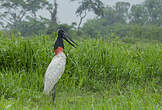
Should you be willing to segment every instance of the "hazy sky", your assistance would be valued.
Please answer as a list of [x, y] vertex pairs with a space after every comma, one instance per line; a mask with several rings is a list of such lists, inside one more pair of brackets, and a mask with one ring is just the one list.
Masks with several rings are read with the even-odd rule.
[[[70, 23], [75, 22], [79, 23], [77, 22], [79, 22], [79, 18], [77, 16], [76, 18], [75, 12], [78, 6], [79, 6], [78, 2], [70, 2], [70, 0], [57, 0], [58, 4], [58, 15], [57, 15], [59, 22], [64, 23], [72, 24]], [[136, 4], [141, 3], [145, 0], [100, 0], [106, 5], [108, 4], [109, 5], [111, 4], [112, 6], [115, 2], [120, 1], [130, 2], [132, 4]], [[94, 14], [92, 13], [88, 13], [88, 15], [84, 21], [85, 23], [86, 19], [90, 19], [94, 17]], [[49, 13], [45, 12], [41, 12], [43, 16], [48, 17]], [[48, 1], [52, 1], [54, 0], [50, 0]]]

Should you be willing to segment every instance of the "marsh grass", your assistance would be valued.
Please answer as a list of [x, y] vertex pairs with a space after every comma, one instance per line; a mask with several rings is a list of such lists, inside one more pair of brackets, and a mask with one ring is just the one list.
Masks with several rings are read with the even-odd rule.
[[[82, 40], [78, 41], [80, 47], [74, 48], [65, 43], [65, 53], [67, 57], [67, 62], [65, 71], [57, 85], [56, 109], [61, 110], [108, 110], [146, 110], [160, 110], [162, 105], [162, 65], [162, 45], [159, 43], [152, 43], [146, 44], [142, 42], [137, 44], [133, 44], [125, 43], [118, 39], [105, 40], [99, 39], [91, 39], [87, 40]], [[30, 109], [35, 110], [51, 110], [53, 107], [51, 98], [44, 96], [42, 92], [43, 90], [44, 73], [54, 55], [53, 48], [54, 38], [47, 36], [37, 36], [30, 38], [17, 37], [13, 35], [10, 37], [3, 36], [1, 33], [0, 42], [0, 96], [1, 100], [0, 103], [0, 109], [17, 110], [17, 109], [24, 110]]]
[[[100, 93], [93, 93], [91, 92], [87, 93], [87, 92], [78, 90], [78, 92], [76, 92], [77, 90], [69, 92], [59, 92], [59, 89], [57, 93], [55, 106], [56, 110], [161, 110], [162, 108], [161, 103], [162, 105], [160, 94], [156, 93], [150, 93], [145, 89], [137, 89], [137, 88], [120, 94], [115, 94], [110, 91], [108, 93], [108, 91], [101, 95]], [[32, 94], [30, 97], [23, 94], [21, 94], [21, 96], [16, 99], [15, 98], [11, 98], [7, 99], [2, 96], [1, 97], [0, 105], [1, 109], [8, 110], [53, 110], [53, 105], [51, 97], [47, 97], [45, 96], [40, 92], [35, 92], [37, 93], [32, 92], [33, 96]], [[30, 92], [26, 93], [29, 94]]]

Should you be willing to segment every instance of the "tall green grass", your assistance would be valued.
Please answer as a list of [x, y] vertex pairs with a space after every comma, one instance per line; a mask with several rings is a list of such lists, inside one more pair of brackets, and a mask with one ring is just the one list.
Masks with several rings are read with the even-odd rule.
[[[107, 85], [111, 83], [115, 83], [119, 81], [124, 85], [128, 83], [138, 83], [155, 80], [160, 84], [162, 75], [162, 44], [155, 44], [147, 45], [146, 47], [138, 45], [123, 44], [120, 40], [110, 40], [106, 41], [98, 40], [89, 40], [78, 41], [79, 45], [77, 48], [73, 48], [66, 43], [65, 44], [65, 53], [67, 57], [67, 63], [65, 73], [61, 79], [61, 84], [65, 85], [69, 85], [89, 88], [92, 89], [96, 89], [102, 85]], [[50, 37], [46, 36], [40, 37], [35, 37], [28, 39], [17, 37], [13, 37], [9, 38], [1, 37], [0, 44], [0, 69], [2, 72], [7, 71], [20, 75], [24, 72], [28, 74], [33, 74], [38, 75], [38, 78], [43, 77], [47, 67], [54, 55], [53, 47], [54, 39]]]
[[[87, 92], [87, 91], [96, 92], [102, 95], [109, 91], [109, 98], [111, 95], [118, 96], [114, 99], [110, 99], [107, 104], [112, 104], [115, 99], [114, 103], [119, 100], [128, 100], [129, 96], [127, 97], [130, 91], [137, 89], [140, 91], [140, 89], [144, 90], [146, 94], [157, 94], [154, 103], [151, 107], [156, 107], [156, 99], [159, 103], [159, 97], [161, 98], [160, 94], [162, 89], [162, 44], [155, 44], [151, 43], [146, 45], [142, 43], [134, 44], [128, 44], [123, 42], [118, 39], [107, 40], [97, 39], [91, 39], [87, 40], [78, 40], [79, 45], [77, 48], [73, 48], [65, 42], [65, 49], [64, 51], [67, 57], [67, 62], [64, 74], [59, 81], [56, 88], [60, 90], [58, 92], [69, 91], [69, 88], [77, 88]], [[14, 98], [23, 100], [24, 96], [26, 100], [36, 96], [34, 96], [35, 93], [37, 97], [42, 97], [44, 75], [47, 68], [54, 55], [53, 47], [54, 41], [54, 37], [44, 36], [37, 36], [30, 38], [16, 37], [14, 36], [8, 37], [1, 35], [0, 40], [0, 92], [1, 100], [6, 101], [6, 99]], [[138, 98], [133, 96], [132, 98], [139, 106], [143, 106], [138, 101], [142, 100], [142, 97]], [[97, 102], [93, 107], [100, 108], [100, 103], [98, 106]], [[95, 96], [95, 100], [103, 102]], [[78, 105], [78, 110], [82, 108], [83, 106]], [[90, 103], [89, 107], [90, 106], [96, 103]], [[59, 103], [69, 103], [67, 102], [57, 102]], [[123, 104], [120, 102], [118, 107]], [[122, 97], [126, 93], [126, 97]], [[132, 106], [131, 102], [128, 106]], [[104, 103], [101, 107], [105, 107]], [[80, 99], [84, 101], [87, 99]], [[66, 106], [62, 106], [63, 108], [67, 106], [65, 105]], [[146, 97], [149, 101], [150, 99]], [[30, 100], [35, 100], [35, 98]]]

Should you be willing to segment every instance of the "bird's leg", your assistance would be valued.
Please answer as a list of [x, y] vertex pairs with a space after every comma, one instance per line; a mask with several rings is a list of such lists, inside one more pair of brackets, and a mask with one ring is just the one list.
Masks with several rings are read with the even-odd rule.
[[53, 105], [55, 101], [55, 93], [56, 89], [56, 85], [55, 83], [53, 90]]

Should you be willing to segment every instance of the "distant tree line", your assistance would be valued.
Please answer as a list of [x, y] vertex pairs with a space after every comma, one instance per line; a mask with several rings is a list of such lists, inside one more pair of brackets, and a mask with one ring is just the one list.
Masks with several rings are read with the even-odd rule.
[[[16, 32], [20, 32], [22, 36], [28, 36], [36, 34], [38, 34], [50, 31], [50, 28], [58, 27], [57, 26], [56, 20], [57, 10], [57, 5], [56, 0], [53, 0], [53, 3], [49, 3], [48, 0], [1, 0], [0, 3], [0, 26], [4, 29], [10, 31]], [[42, 9], [46, 9], [46, 11], [48, 11], [50, 18], [48, 19], [43, 17], [39, 15], [39, 11], [44, 10]], [[54, 24], [54, 27], [53, 26]]]
[[[40, 34], [52, 34], [58, 27], [62, 27], [67, 31], [71, 29], [77, 29], [75, 28], [77, 24], [74, 21], [71, 25], [63, 24], [59, 24], [57, 18], [58, 20], [57, 16], [58, 10], [57, 12], [58, 6], [57, 0], [52, 0], [52, 3], [47, 0], [1, 0], [0, 3], [0, 28], [6, 31], [11, 32], [17, 32], [21, 33], [22, 36], [28, 36]], [[87, 14], [88, 11], [92, 11], [93, 10], [95, 14], [101, 15], [102, 14], [103, 4], [100, 0], [80, 0], [82, 1], [76, 0], [70, 0], [73, 1], [77, 1], [81, 4], [80, 5], [76, 11], [76, 15], [80, 17], [80, 21], [77, 28], [79, 30], [82, 23], [82, 21]], [[39, 15], [39, 13], [43, 10], [47, 10], [45, 11], [49, 14], [50, 18], [43, 18], [45, 17]]]
[[[147, 31], [148, 26], [153, 26], [151, 27], [155, 29], [161, 31], [162, 21], [162, 0], [146, 0], [142, 4], [138, 4], [132, 5], [128, 2], [118, 2], [113, 6], [108, 6], [110, 5], [105, 6], [100, 0], [71, 0], [71, 3], [75, 1], [79, 3], [79, 6], [76, 11], [76, 15], [80, 18], [78, 25], [74, 21], [71, 25], [63, 24], [58, 23], [57, 13], [58, 5], [57, 0], [52, 0], [52, 4], [47, 0], [0, 0], [0, 26], [3, 30], [7, 31], [20, 32], [22, 36], [28, 36], [40, 34], [52, 34], [59, 26], [63, 27], [66, 31], [73, 30], [79, 35], [86, 34], [92, 37], [96, 37], [99, 34], [104, 36], [113, 33], [113, 32], [122, 37], [127, 35], [131, 33], [134, 29], [138, 28]], [[87, 16], [88, 12], [94, 12], [96, 18], [89, 20], [81, 27], [81, 25], [86, 16]], [[39, 15], [42, 10], [46, 10], [49, 14], [50, 18], [45, 18]], [[150, 32], [150, 27], [149, 30]]]
[[149, 24], [153, 25], [162, 26], [162, 0], [144, 0], [146, 1], [141, 4], [136, 4], [132, 6], [131, 6], [129, 2], [118, 2], [115, 4], [116, 5], [111, 7], [109, 6], [105, 7], [104, 13], [104, 17], [102, 17], [102, 19], [106, 19], [108, 21], [104, 23], [110, 24], [117, 23], [134, 24], [138, 24], [142, 25]]
[[161, 40], [162, 42], [162, 0], [144, 0], [146, 1], [141, 4], [137, 4], [130, 6], [132, 5], [128, 2], [118, 2], [113, 6], [106, 6], [104, 9], [103, 16], [90, 20], [87, 21], [83, 26], [82, 31], [83, 33], [88, 35], [91, 37], [98, 37], [98, 33], [101, 36], [108, 36], [113, 33], [114, 34], [121, 37], [127, 36], [136, 37], [140, 37]]

